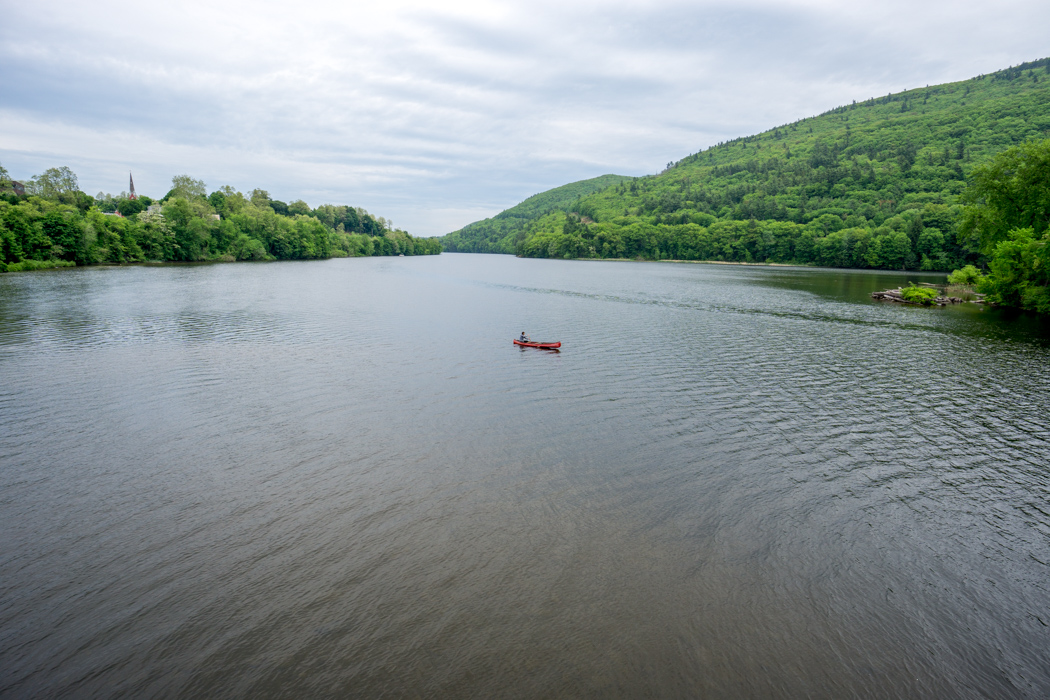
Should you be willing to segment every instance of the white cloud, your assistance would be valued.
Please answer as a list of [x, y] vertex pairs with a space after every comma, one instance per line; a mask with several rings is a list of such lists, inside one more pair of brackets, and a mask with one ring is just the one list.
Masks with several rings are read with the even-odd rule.
[[1038, 2], [979, 3], [719, 2], [471, 2], [441, 6], [420, 2], [352, 3], [299, 2], [81, 3], [46, 1], [7, 8], [0, 32], [0, 158], [11, 171], [26, 176], [57, 164], [73, 167], [87, 191], [123, 189], [127, 169], [134, 169], [139, 190], [162, 195], [175, 173], [188, 172], [214, 186], [263, 187], [280, 199], [350, 203], [368, 208], [422, 235], [441, 234], [544, 189], [602, 173], [643, 174], [717, 141], [760, 131], [856, 99], [966, 77], [1042, 56], [1050, 11]]

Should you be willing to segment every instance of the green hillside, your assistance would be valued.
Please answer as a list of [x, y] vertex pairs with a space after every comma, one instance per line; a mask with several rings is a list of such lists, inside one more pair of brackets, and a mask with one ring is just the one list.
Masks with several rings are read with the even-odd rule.
[[571, 209], [576, 201], [580, 198], [632, 178], [610, 174], [561, 186], [533, 196], [491, 218], [475, 222], [447, 235], [441, 239], [443, 249], [452, 252], [501, 253], [516, 253], [516, 246], [524, 236], [528, 224], [553, 211], [566, 211]]
[[682, 159], [658, 175], [626, 181], [581, 198], [565, 211], [553, 211], [526, 223], [514, 252], [531, 257], [585, 257], [780, 262], [868, 268], [950, 270], [968, 263], [984, 263], [976, 238], [959, 234], [960, 198], [971, 171], [1007, 148], [1030, 140], [1050, 137], [1050, 60], [1044, 59], [965, 81], [916, 89], [842, 106], [817, 116], [723, 143]]

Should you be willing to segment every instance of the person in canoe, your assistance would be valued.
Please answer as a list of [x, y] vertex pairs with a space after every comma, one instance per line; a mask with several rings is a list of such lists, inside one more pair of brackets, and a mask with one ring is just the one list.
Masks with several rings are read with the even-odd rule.
[[561, 348], [561, 342], [546, 342], [532, 341], [530, 337], [523, 331], [520, 336], [512, 340], [513, 344], [535, 348], [555, 350]]

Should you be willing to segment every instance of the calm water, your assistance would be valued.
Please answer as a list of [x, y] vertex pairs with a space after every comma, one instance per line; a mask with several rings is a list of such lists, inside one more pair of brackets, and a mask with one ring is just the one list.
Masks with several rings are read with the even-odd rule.
[[[447, 254], [440, 257], [78, 270], [0, 275], [0, 695], [7, 697], [324, 697], [1048, 697], [1050, 678], [1050, 325], [1037, 319], [978, 308], [921, 309], [871, 302], [867, 293], [919, 277], [838, 271], [693, 265], [549, 261]], [[509, 342], [523, 329], [539, 340], [562, 340], [561, 353], [518, 349]]]

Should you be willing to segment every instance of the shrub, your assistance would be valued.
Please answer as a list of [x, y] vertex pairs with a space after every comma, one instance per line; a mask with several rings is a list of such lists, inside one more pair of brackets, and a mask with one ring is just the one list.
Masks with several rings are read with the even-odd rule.
[[965, 267], [956, 270], [949, 274], [948, 279], [949, 284], [955, 286], [975, 287], [982, 278], [980, 271], [974, 265], [966, 265]]
[[905, 301], [927, 305], [931, 305], [938, 295], [937, 290], [924, 287], [920, 287], [910, 284], [909, 286], [902, 289], [900, 294]]
[[31, 271], [63, 267], [74, 267], [76, 262], [64, 260], [47, 260], [43, 261], [37, 260], [25, 260], [17, 263], [9, 263], [6, 270], [10, 272]]

